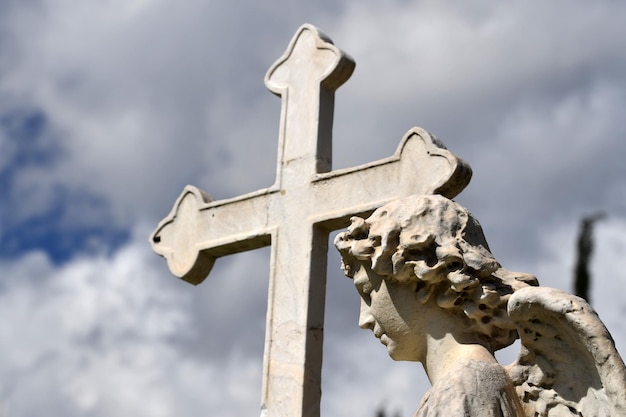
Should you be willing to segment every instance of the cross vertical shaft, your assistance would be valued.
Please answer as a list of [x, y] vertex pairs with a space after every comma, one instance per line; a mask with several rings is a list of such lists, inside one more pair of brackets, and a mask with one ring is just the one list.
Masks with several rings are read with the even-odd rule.
[[[267, 327], [262, 410], [276, 416], [287, 416], [299, 407], [302, 416], [319, 417], [326, 268], [328, 232], [314, 226], [302, 208], [308, 198], [308, 185], [317, 173], [330, 171], [332, 158], [332, 119], [334, 103], [334, 91], [350, 77], [354, 67], [354, 62], [316, 30], [304, 25], [296, 34], [282, 57], [269, 70], [265, 79], [266, 86], [283, 99], [279, 132], [279, 149], [276, 185], [281, 191], [284, 203], [276, 209], [283, 221], [272, 247]], [[284, 395], [285, 380], [292, 381], [292, 395]], [[276, 317], [286, 318], [277, 322]], [[294, 215], [299, 211], [303, 216]]]
[[265, 79], [267, 89], [282, 97], [282, 104], [279, 134], [279, 147], [277, 181], [279, 186], [283, 175], [293, 175], [310, 181], [312, 176], [317, 173], [330, 171], [332, 160], [332, 124], [335, 90], [349, 78], [354, 68], [353, 60], [337, 48], [326, 37], [310, 26], [305, 25], [297, 32], [283, 56], [269, 69]]

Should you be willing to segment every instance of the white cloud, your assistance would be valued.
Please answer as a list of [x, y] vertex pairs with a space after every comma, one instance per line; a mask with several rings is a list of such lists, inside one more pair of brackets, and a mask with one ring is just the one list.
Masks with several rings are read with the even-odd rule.
[[[11, 318], [12, 325], [1, 327], [0, 336], [3, 352], [0, 361], [0, 370], [4, 376], [2, 390], [10, 415], [34, 415], [45, 409], [61, 412], [67, 416], [132, 416], [202, 415], [207, 408], [215, 410], [215, 416], [244, 415], [258, 408], [260, 385], [260, 359], [234, 349], [222, 358], [209, 357], [199, 358], [187, 353], [187, 348], [179, 343], [193, 330], [193, 303], [206, 303], [221, 297], [201, 298], [192, 293], [193, 288], [167, 276], [142, 238], [123, 248], [112, 257], [86, 257], [56, 269], [42, 253], [32, 253], [19, 260], [2, 263], [2, 271], [13, 280], [5, 281], [0, 296], [0, 315]], [[230, 316], [221, 305], [222, 315], [202, 318], [221, 322]]]
[[[184, 302], [184, 296], [169, 289], [161, 292], [157, 286], [156, 275], [148, 260], [145, 248], [129, 246], [111, 258], [88, 258], [79, 260], [62, 268], [54, 268], [42, 253], [34, 253], [14, 262], [3, 262], [2, 269], [11, 279], [3, 288], [0, 305], [3, 317], [11, 317], [12, 326], [3, 326], [2, 345], [12, 347], [3, 351], [1, 366], [11, 412], [21, 416], [36, 413], [43, 408], [67, 410], [68, 415], [84, 415], [93, 413], [94, 408], [105, 408], [121, 399], [131, 387], [137, 391], [137, 406], [142, 403], [141, 397], [150, 393], [150, 383], [154, 381], [153, 373], [162, 373], [159, 364], [173, 355], [167, 339], [176, 332], [177, 328], [186, 324], [186, 318], [180, 307]], [[37, 401], [32, 400], [32, 392], [36, 393]]]

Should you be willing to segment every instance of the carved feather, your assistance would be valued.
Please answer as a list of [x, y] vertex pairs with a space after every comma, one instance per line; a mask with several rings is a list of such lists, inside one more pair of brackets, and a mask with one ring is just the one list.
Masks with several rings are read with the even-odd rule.
[[612, 338], [594, 310], [582, 299], [560, 290], [543, 287], [528, 287], [515, 292], [508, 301], [508, 312], [518, 329], [522, 346], [518, 360], [506, 367], [528, 416], [537, 417], [568, 417], [572, 416], [595, 417], [609, 417], [626, 416], [626, 368], [616, 349]]

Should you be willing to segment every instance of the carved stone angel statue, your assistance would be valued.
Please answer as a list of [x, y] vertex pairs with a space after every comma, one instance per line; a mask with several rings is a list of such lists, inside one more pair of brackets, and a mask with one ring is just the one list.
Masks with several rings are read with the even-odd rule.
[[[348, 231], [338, 235], [334, 243], [342, 255], [342, 267], [347, 276], [352, 278], [361, 298], [360, 327], [372, 330], [394, 360], [420, 361], [433, 385], [423, 398], [415, 417], [456, 417], [467, 416], [496, 417], [544, 416], [557, 417], [626, 416], [626, 369], [607, 330], [589, 305], [582, 299], [556, 289], [539, 287], [535, 276], [505, 270], [491, 254], [479, 223], [468, 211], [453, 201], [438, 195], [412, 196], [378, 208], [368, 219], [354, 217]], [[505, 368], [496, 361], [493, 352], [513, 343], [519, 336], [522, 346], [518, 360]]]

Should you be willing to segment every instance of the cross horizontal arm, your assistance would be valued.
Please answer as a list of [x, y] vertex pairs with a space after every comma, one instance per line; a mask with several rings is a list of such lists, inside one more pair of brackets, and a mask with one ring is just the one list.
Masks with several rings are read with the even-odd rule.
[[436, 193], [452, 198], [462, 191], [471, 179], [471, 168], [467, 163], [446, 149], [439, 141], [424, 130], [416, 127], [406, 133], [393, 156], [361, 166], [319, 174], [313, 182], [312, 192], [317, 212], [314, 222], [329, 230], [336, 230], [347, 225], [351, 216], [365, 215], [388, 202], [398, 198], [416, 194], [431, 194]]
[[[423, 129], [414, 128], [405, 135], [393, 156], [361, 166], [317, 175], [302, 198], [308, 200], [308, 204], [301, 204], [300, 208], [315, 207], [311, 213], [301, 210], [300, 216], [320, 225], [329, 231], [344, 227], [353, 215], [364, 215], [391, 200], [413, 194], [441, 193], [451, 199], [466, 186], [471, 176], [471, 170], [465, 162], [447, 150], [435, 139]], [[270, 245], [272, 231], [279, 223], [282, 210], [271, 208], [283, 206], [283, 190], [273, 187], [227, 200], [213, 201], [207, 194], [192, 186], [187, 186], [175, 204], [171, 212], [159, 225], [152, 238], [153, 249], [166, 259], [173, 274], [194, 284], [201, 282], [208, 274], [217, 257]], [[289, 190], [289, 193], [300, 194], [298, 190]]]
[[169, 215], [161, 221], [151, 238], [151, 243], [154, 251], [166, 259], [171, 272], [176, 276], [194, 284], [201, 283], [210, 271], [217, 257], [253, 249], [269, 245], [271, 241], [271, 226], [268, 222], [268, 209], [279, 190], [271, 188], [262, 190], [232, 199], [213, 201], [209, 195], [193, 186], [186, 186]]

